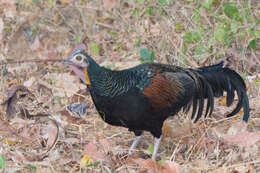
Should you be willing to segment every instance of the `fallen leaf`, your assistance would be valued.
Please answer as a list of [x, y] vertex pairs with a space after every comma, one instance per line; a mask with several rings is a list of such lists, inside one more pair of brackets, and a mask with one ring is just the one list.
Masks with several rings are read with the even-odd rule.
[[11, 134], [12, 132], [11, 128], [8, 122], [3, 120], [4, 119], [0, 118], [0, 135], [2, 136]]
[[161, 165], [160, 165], [156, 162], [155, 162], [150, 158], [148, 159], [146, 159], [141, 162], [143, 164], [141, 164], [144, 168], [148, 169], [152, 169], [159, 170], [161, 169]]
[[105, 8], [109, 8], [110, 9], [115, 7], [120, 1], [118, 0], [105, 0], [104, 5]]
[[48, 137], [47, 144], [48, 148], [51, 148], [55, 143], [58, 137], [58, 132], [59, 130], [57, 124], [56, 124], [52, 121], [51, 121], [52, 123], [48, 126], [47, 133]]
[[[30, 139], [21, 135], [20, 136], [20, 132], [21, 134], [26, 125], [25, 123], [19, 123], [21, 124], [14, 122], [16, 121], [12, 121], [12, 126], [8, 123], [10, 122], [3, 120], [0, 116], [0, 132], [1, 136], [8, 136], [7, 141], [3, 141], [1, 142], [6, 142], [6, 143], [10, 142], [13, 143], [10, 141], [8, 141], [9, 139], [18, 141], [18, 139], [8, 138], [11, 136], [19, 137], [19, 138], [22, 142], [23, 143], [30, 143], [31, 141]], [[19, 134], [16, 132], [19, 131]], [[14, 126], [15, 128], [11, 127]], [[12, 120], [14, 120], [13, 118]]]
[[20, 142], [15, 139], [8, 138], [4, 138], [4, 140], [3, 138], [1, 142], [4, 144], [10, 145], [14, 145]]
[[21, 85], [16, 85], [18, 86], [12, 86], [7, 92], [7, 96], [6, 100], [1, 104], [7, 104], [15, 95], [17, 91], [21, 90], [22, 91], [29, 92], [29, 90], [25, 87]]
[[243, 121], [238, 121], [240, 122], [233, 123], [231, 127], [228, 129], [227, 134], [228, 135], [234, 135], [238, 133], [247, 131], [247, 123]]
[[137, 158], [128, 158], [127, 161], [128, 165], [132, 165], [134, 164], [140, 166], [141, 168], [140, 172], [149, 172], [153, 173], [158, 172], [162, 172], [163, 167], [158, 162], [154, 162], [151, 158], [147, 159]]
[[99, 161], [103, 161], [105, 157], [105, 154], [101, 152], [98, 148], [94, 143], [93, 141], [90, 141], [85, 147], [83, 151], [83, 154], [88, 156], [92, 159], [93, 159], [94, 162]]
[[79, 143], [79, 139], [78, 138], [74, 138], [70, 137], [72, 138], [65, 138], [63, 141], [66, 143], [72, 144], [77, 143]]
[[31, 50], [35, 51], [39, 50], [42, 46], [38, 36], [36, 36], [33, 42], [30, 46]]
[[32, 142], [39, 136], [40, 132], [40, 127], [36, 124], [32, 123], [28, 123], [23, 125], [25, 126], [19, 130], [19, 135], [28, 139], [30, 140], [27, 142]]
[[209, 161], [206, 159], [197, 159], [199, 160], [194, 160], [192, 163], [192, 170], [195, 172], [197, 172], [198, 169], [204, 169], [205, 170], [206, 168], [207, 170], [210, 165]]
[[250, 169], [243, 165], [239, 166], [238, 166], [231, 172], [234, 173], [246, 173], [251, 172]]
[[222, 97], [218, 100], [219, 105], [226, 106], [226, 96], [224, 96]]
[[63, 4], [62, 5], [66, 6], [69, 5], [70, 1], [71, 0], [61, 0], [59, 1]]
[[[6, 114], [6, 116], [9, 120], [13, 116], [16, 111], [15, 106], [16, 108], [16, 104], [19, 98], [19, 96], [17, 96], [17, 92], [20, 91], [22, 92], [22, 94], [27, 94], [31, 92], [24, 86], [20, 85], [17, 86], [14, 86], [10, 88], [7, 92], [7, 96], [6, 100], [1, 104], [3, 105], [7, 105]], [[21, 93], [19, 94], [21, 95]]]
[[14, 151], [15, 153], [12, 158], [13, 161], [17, 163], [22, 163], [26, 161], [26, 159], [24, 155], [21, 151], [17, 150]]
[[100, 140], [99, 141], [102, 146], [105, 153], [108, 153], [110, 150], [110, 146], [111, 148], [109, 141], [105, 138], [104, 138]]
[[67, 122], [71, 124], [75, 124], [79, 125], [81, 124], [85, 124], [87, 123], [86, 120], [83, 119], [79, 117], [75, 117], [71, 116], [69, 112], [67, 110], [63, 110], [59, 112], [61, 113], [59, 114], [61, 114], [63, 119]]
[[184, 136], [188, 136], [192, 134], [192, 131], [193, 125], [191, 121], [188, 120], [181, 123], [175, 122], [177, 121], [172, 122], [168, 121], [165, 121], [162, 128], [162, 132], [163, 136], [162, 138], [164, 141], [165, 137], [175, 138], [183, 138]]
[[70, 97], [75, 93], [82, 89], [85, 89], [86, 87], [87, 86], [81, 83], [80, 82], [79, 78], [75, 76], [68, 73], [50, 73], [44, 76], [44, 78], [48, 81], [53, 81], [53, 83], [51, 84], [42, 82], [41, 84], [42, 84], [48, 88], [52, 89], [53, 91], [53, 95], [56, 96], [63, 97], [67, 96]]
[[166, 173], [180, 173], [180, 165], [178, 163], [171, 161], [167, 160], [169, 161], [165, 161], [167, 162], [161, 166], [163, 166], [163, 171], [161, 172]]
[[28, 79], [28, 80], [23, 83], [25, 87], [29, 88], [32, 87], [32, 86], [36, 80], [36, 79], [33, 75], [32, 77]]
[[238, 132], [237, 134], [223, 137], [224, 141], [225, 141], [231, 144], [237, 145], [241, 147], [249, 147], [253, 145], [257, 142], [260, 141], [260, 135], [258, 133], [245, 131], [243, 132]]

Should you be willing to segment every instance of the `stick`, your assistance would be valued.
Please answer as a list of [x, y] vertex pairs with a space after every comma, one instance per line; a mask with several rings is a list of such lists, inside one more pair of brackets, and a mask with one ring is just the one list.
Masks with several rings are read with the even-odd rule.
[[39, 63], [52, 62], [56, 62], [60, 61], [60, 62], [64, 59], [59, 58], [55, 59], [51, 58], [47, 59], [31, 59], [25, 60], [11, 61], [1, 63], [0, 61], [0, 65], [13, 64], [28, 63], [34, 62]]

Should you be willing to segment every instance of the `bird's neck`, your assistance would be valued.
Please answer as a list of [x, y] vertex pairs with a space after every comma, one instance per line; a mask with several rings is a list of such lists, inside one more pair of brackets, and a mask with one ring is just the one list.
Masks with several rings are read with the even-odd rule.
[[88, 73], [91, 83], [88, 87], [91, 89], [91, 92], [95, 92], [95, 94], [97, 94], [101, 96], [108, 96], [112, 97], [120, 94], [126, 91], [127, 91], [130, 86], [127, 81], [131, 80], [131, 72], [127, 71], [115, 71], [107, 69], [96, 64], [95, 66], [91, 67], [88, 69]]

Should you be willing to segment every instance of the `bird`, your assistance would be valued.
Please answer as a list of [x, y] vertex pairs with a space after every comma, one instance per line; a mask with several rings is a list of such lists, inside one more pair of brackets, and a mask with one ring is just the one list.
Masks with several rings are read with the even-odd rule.
[[229, 106], [233, 103], [235, 96], [235, 92], [237, 93], [238, 101], [236, 106], [232, 112], [227, 115], [227, 117], [233, 116], [239, 112], [242, 107], [244, 112], [243, 121], [247, 122], [250, 116], [249, 107], [249, 101], [247, 96], [245, 83], [241, 76], [235, 71], [225, 66], [223, 62], [214, 65], [195, 68], [186, 68], [174, 65], [148, 62], [136, 66], [131, 68], [120, 70], [111, 70], [101, 66], [85, 52], [86, 45], [80, 44], [75, 47], [71, 53], [63, 62], [71, 67], [75, 74], [86, 84], [96, 108], [102, 119], [107, 123], [114, 126], [122, 126], [133, 132], [136, 136], [129, 150], [129, 156], [137, 146], [141, 138], [144, 131], [150, 132], [154, 138], [154, 149], [152, 155], [152, 160], [156, 162], [156, 157], [162, 136], [162, 129], [163, 123], [168, 117], [176, 115], [181, 110], [187, 113], [190, 109], [191, 117], [196, 123], [203, 115], [206, 116], [212, 114], [214, 107], [214, 97], [221, 97], [226, 91], [226, 105]]

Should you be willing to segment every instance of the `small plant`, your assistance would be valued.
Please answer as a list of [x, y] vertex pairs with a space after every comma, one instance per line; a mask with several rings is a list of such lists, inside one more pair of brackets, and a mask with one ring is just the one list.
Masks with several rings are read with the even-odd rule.
[[[235, 2], [229, 2], [225, 1], [221, 4], [216, 0], [205, 0], [193, 9], [192, 21], [194, 25], [187, 27], [186, 31], [182, 37], [184, 41], [182, 45], [182, 51], [185, 55], [189, 50], [189, 57], [191, 52], [194, 56], [202, 55], [206, 53], [211, 53], [213, 49], [212, 48], [220, 50], [215, 55], [220, 56], [226, 52], [225, 50], [231, 46], [231, 44], [236, 43], [247, 45], [255, 52], [257, 48], [257, 41], [260, 37], [260, 30], [256, 27], [260, 22], [260, 18], [256, 21], [250, 12], [250, 8], [247, 0], [241, 4]], [[182, 24], [175, 24], [175, 32], [182, 32]], [[206, 10], [202, 10], [203, 7]]]
[[3, 169], [5, 166], [5, 158], [3, 154], [0, 154], [0, 169]]
[[140, 59], [142, 63], [147, 62], [153, 62], [155, 58], [155, 56], [154, 51], [150, 51], [149, 49], [145, 48], [141, 48], [140, 51]]
[[91, 41], [90, 44], [90, 50], [91, 54], [95, 55], [99, 55], [100, 53], [100, 51], [98, 43], [94, 41]]
[[28, 168], [29, 168], [34, 171], [38, 170], [36, 169], [38, 168], [34, 165], [30, 164], [28, 164]]
[[143, 152], [146, 153], [148, 155], [152, 155], [154, 148], [153, 144], [150, 144], [146, 150]]

